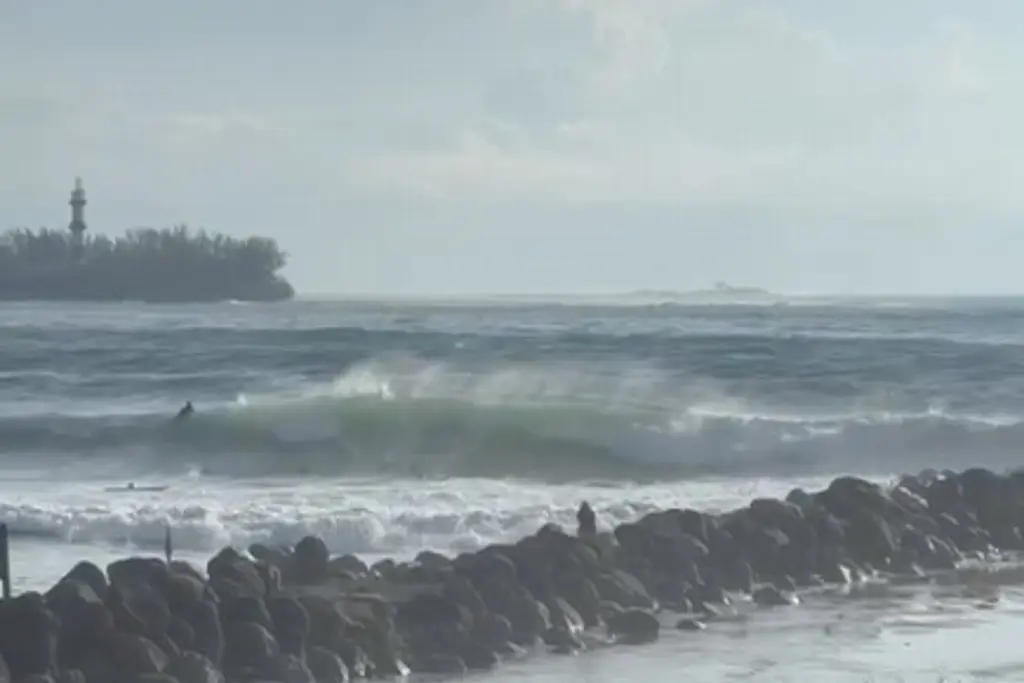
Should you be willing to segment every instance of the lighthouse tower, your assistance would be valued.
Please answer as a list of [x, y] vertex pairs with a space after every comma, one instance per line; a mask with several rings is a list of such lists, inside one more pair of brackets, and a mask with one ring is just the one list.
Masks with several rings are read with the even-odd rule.
[[82, 237], [87, 227], [84, 217], [84, 208], [87, 202], [82, 184], [81, 178], [76, 178], [75, 183], [75, 187], [71, 194], [69, 204], [71, 207], [71, 220], [69, 225], [69, 229], [72, 233], [76, 242], [81, 243]]

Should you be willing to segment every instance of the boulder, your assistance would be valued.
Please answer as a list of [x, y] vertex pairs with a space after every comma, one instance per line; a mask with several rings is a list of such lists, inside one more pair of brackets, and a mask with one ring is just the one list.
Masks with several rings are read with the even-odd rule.
[[194, 651], [207, 657], [214, 665], [219, 667], [223, 660], [225, 644], [225, 637], [219, 614], [219, 608], [212, 601], [204, 600], [198, 606], [193, 616], [188, 622], [194, 632]]
[[609, 615], [606, 619], [609, 635], [615, 638], [620, 643], [634, 645], [648, 643], [657, 640], [660, 632], [660, 623], [655, 615], [651, 611], [640, 609], [628, 609], [616, 614]]
[[342, 571], [348, 573], [356, 577], [366, 576], [370, 571], [369, 567], [355, 555], [348, 554], [334, 558], [329, 561], [329, 570], [332, 575]]
[[270, 613], [263, 599], [255, 596], [227, 597], [220, 606], [220, 614], [222, 623], [226, 625], [233, 622], [249, 622], [258, 624], [271, 632], [274, 627]]
[[265, 627], [253, 622], [238, 621], [226, 624], [224, 629], [225, 647], [223, 670], [228, 677], [244, 674], [249, 671], [264, 672], [270, 667], [280, 651], [278, 644], [270, 632]]
[[267, 587], [255, 562], [239, 553], [234, 548], [226, 547], [214, 556], [207, 564], [207, 572], [210, 583], [222, 599], [231, 596], [239, 596], [264, 597], [267, 593]]
[[195, 612], [199, 603], [203, 601], [205, 594], [205, 587], [202, 580], [192, 575], [181, 573], [175, 573], [169, 576], [166, 593], [166, 602], [171, 613], [187, 619]]
[[416, 563], [426, 568], [445, 571], [453, 569], [453, 564], [451, 560], [443, 554], [427, 550], [419, 553], [415, 559]]
[[781, 589], [773, 585], [769, 585], [758, 588], [751, 597], [756, 604], [764, 606], [781, 606], [796, 605], [800, 603], [795, 593]]
[[110, 636], [107, 646], [110, 661], [116, 664], [117, 669], [126, 678], [130, 679], [135, 676], [146, 674], [160, 674], [167, 668], [169, 661], [167, 654], [153, 642], [143, 636], [126, 633], [117, 633]]
[[293, 551], [291, 558], [289, 577], [289, 582], [303, 584], [313, 584], [324, 581], [329, 576], [329, 569], [330, 553], [323, 539], [313, 536], [306, 536], [297, 543]]
[[343, 660], [337, 654], [319, 646], [313, 646], [308, 649], [306, 662], [317, 683], [348, 683], [350, 677], [348, 669]]
[[59, 622], [40, 594], [29, 592], [0, 603], [0, 656], [6, 663], [12, 679], [18, 681], [33, 675], [44, 675], [57, 668], [57, 644], [60, 626]]

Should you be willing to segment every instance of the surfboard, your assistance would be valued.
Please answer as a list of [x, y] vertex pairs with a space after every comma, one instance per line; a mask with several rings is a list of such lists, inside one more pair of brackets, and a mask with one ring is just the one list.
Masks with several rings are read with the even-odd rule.
[[152, 485], [150, 486], [122, 486], [110, 487], [104, 488], [105, 492], [161, 492], [167, 490], [169, 487], [165, 485]]

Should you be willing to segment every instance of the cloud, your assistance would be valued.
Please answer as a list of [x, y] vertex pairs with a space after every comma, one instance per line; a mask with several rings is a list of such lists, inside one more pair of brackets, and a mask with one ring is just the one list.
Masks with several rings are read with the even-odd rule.
[[370, 264], [412, 233], [464, 237], [487, 230], [510, 251], [522, 224], [547, 226], [536, 235], [579, 235], [607, 216], [602, 239], [623, 251], [636, 230], [664, 239], [691, 228], [676, 216], [739, 216], [729, 221], [702, 218], [692, 224], [720, 230], [782, 225], [806, 242], [828, 226], [932, 226], [937, 218], [966, 227], [1024, 213], [1024, 163], [1018, 160], [1024, 104], [1024, 52], [1012, 27], [1024, 20], [1024, 8], [920, 0], [831, 3], [794, 0], [462, 0], [404, 3], [310, 0], [304, 11], [283, 12], [273, 0], [225, 0], [214, 5], [196, 0], [145, 8], [125, 0], [102, 0], [102, 12], [72, 12], [69, 0], [12, 9], [0, 26], [0, 61], [18, 66], [0, 73], [0, 198], [14, 223], [64, 222], [64, 198], [73, 175], [83, 175], [97, 200], [89, 206], [98, 226], [184, 220], [234, 231], [275, 233], [306, 263], [327, 257], [318, 229], [363, 254], [362, 276], [377, 279]]
[[[990, 136], [972, 134], [971, 129], [994, 124], [987, 111], [962, 107], [963, 95], [1007, 96], [996, 91], [977, 55], [975, 34], [965, 22], [925, 22], [911, 42], [879, 48], [757, 3], [571, 2], [529, 4], [528, 10], [572, 17], [589, 35], [589, 49], [576, 50], [579, 60], [521, 67], [517, 82], [499, 81], [506, 98], [490, 97], [483, 104], [500, 105], [485, 114], [522, 133], [512, 142], [492, 136], [487, 120], [461, 120], [447, 148], [405, 154], [397, 149], [353, 161], [348, 174], [352, 182], [454, 201], [480, 197], [609, 202], [748, 202], [801, 206], [831, 205], [838, 210], [863, 202], [929, 204], [939, 201], [973, 205], [1010, 201], [998, 176], [987, 186], [963, 175], [963, 168], [990, 165], [1001, 149]], [[967, 132], [953, 159], [948, 156], [948, 133], [938, 121]], [[993, 169], [1012, 173], [1015, 181], [1024, 180], [1018, 167]]]
[[[991, 51], [969, 22], [940, 14], [922, 17], [913, 34], [896, 44], [880, 44], [780, 3], [708, 0], [509, 0], [458, 13], [438, 3], [415, 14], [427, 33], [438, 38], [427, 43], [388, 23], [394, 17], [386, 11], [339, 5], [334, 20], [350, 22], [379, 40], [360, 49], [320, 41], [273, 53], [282, 57], [277, 70], [260, 48], [268, 27], [244, 17], [226, 46], [207, 42], [190, 47], [189, 69], [218, 58], [223, 65], [206, 80], [172, 62], [123, 64], [125, 80], [155, 67], [158, 81], [118, 80], [118, 72], [107, 72], [57, 101], [27, 75], [6, 90], [15, 94], [0, 111], [24, 143], [29, 128], [45, 139], [49, 152], [91, 161], [104, 157], [123, 168], [149, 154], [172, 178], [188, 173], [222, 179], [242, 166], [253, 182], [273, 184], [273, 167], [311, 175], [311, 185], [443, 201], [525, 200], [678, 203], [719, 201], [842, 207], [863, 201], [927, 203], [941, 190], [941, 197], [970, 204], [1009, 199], [1001, 187], [1024, 179], [1017, 165], [1001, 157], [1014, 118], [992, 112], [1022, 112], [1018, 93], [993, 73]], [[987, 188], [962, 170], [988, 167]], [[53, 84], [76, 84], [60, 75]]]

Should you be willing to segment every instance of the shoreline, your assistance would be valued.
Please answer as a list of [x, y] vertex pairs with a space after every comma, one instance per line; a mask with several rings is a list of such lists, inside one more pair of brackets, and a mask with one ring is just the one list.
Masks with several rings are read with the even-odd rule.
[[757, 499], [740, 509], [714, 514], [682, 509], [655, 512], [606, 533], [569, 534], [549, 525], [513, 544], [495, 545], [453, 558], [426, 551], [407, 564], [385, 560], [368, 567], [352, 555], [331, 558], [322, 540], [308, 536], [290, 550], [253, 546], [247, 554], [224, 548], [201, 571], [184, 562], [138, 557], [113, 562], [106, 571], [81, 562], [44, 595], [30, 592], [0, 603], [0, 652], [15, 682], [42, 675], [58, 681], [133, 681], [145, 673], [181, 683], [218, 680], [221, 671], [230, 680], [339, 681], [371, 674], [377, 678], [414, 672], [448, 674], [487, 669], [540, 648], [565, 655], [600, 647], [654, 642], [665, 625], [696, 631], [706, 629], [736, 601], [751, 602], [750, 608], [789, 607], [829, 586], [852, 585], [871, 578], [926, 582], [966, 564], [993, 560], [1024, 549], [1024, 474], [999, 475], [976, 467], [959, 473], [926, 472], [887, 488], [853, 477], [838, 477], [820, 493], [793, 490], [785, 499]]

